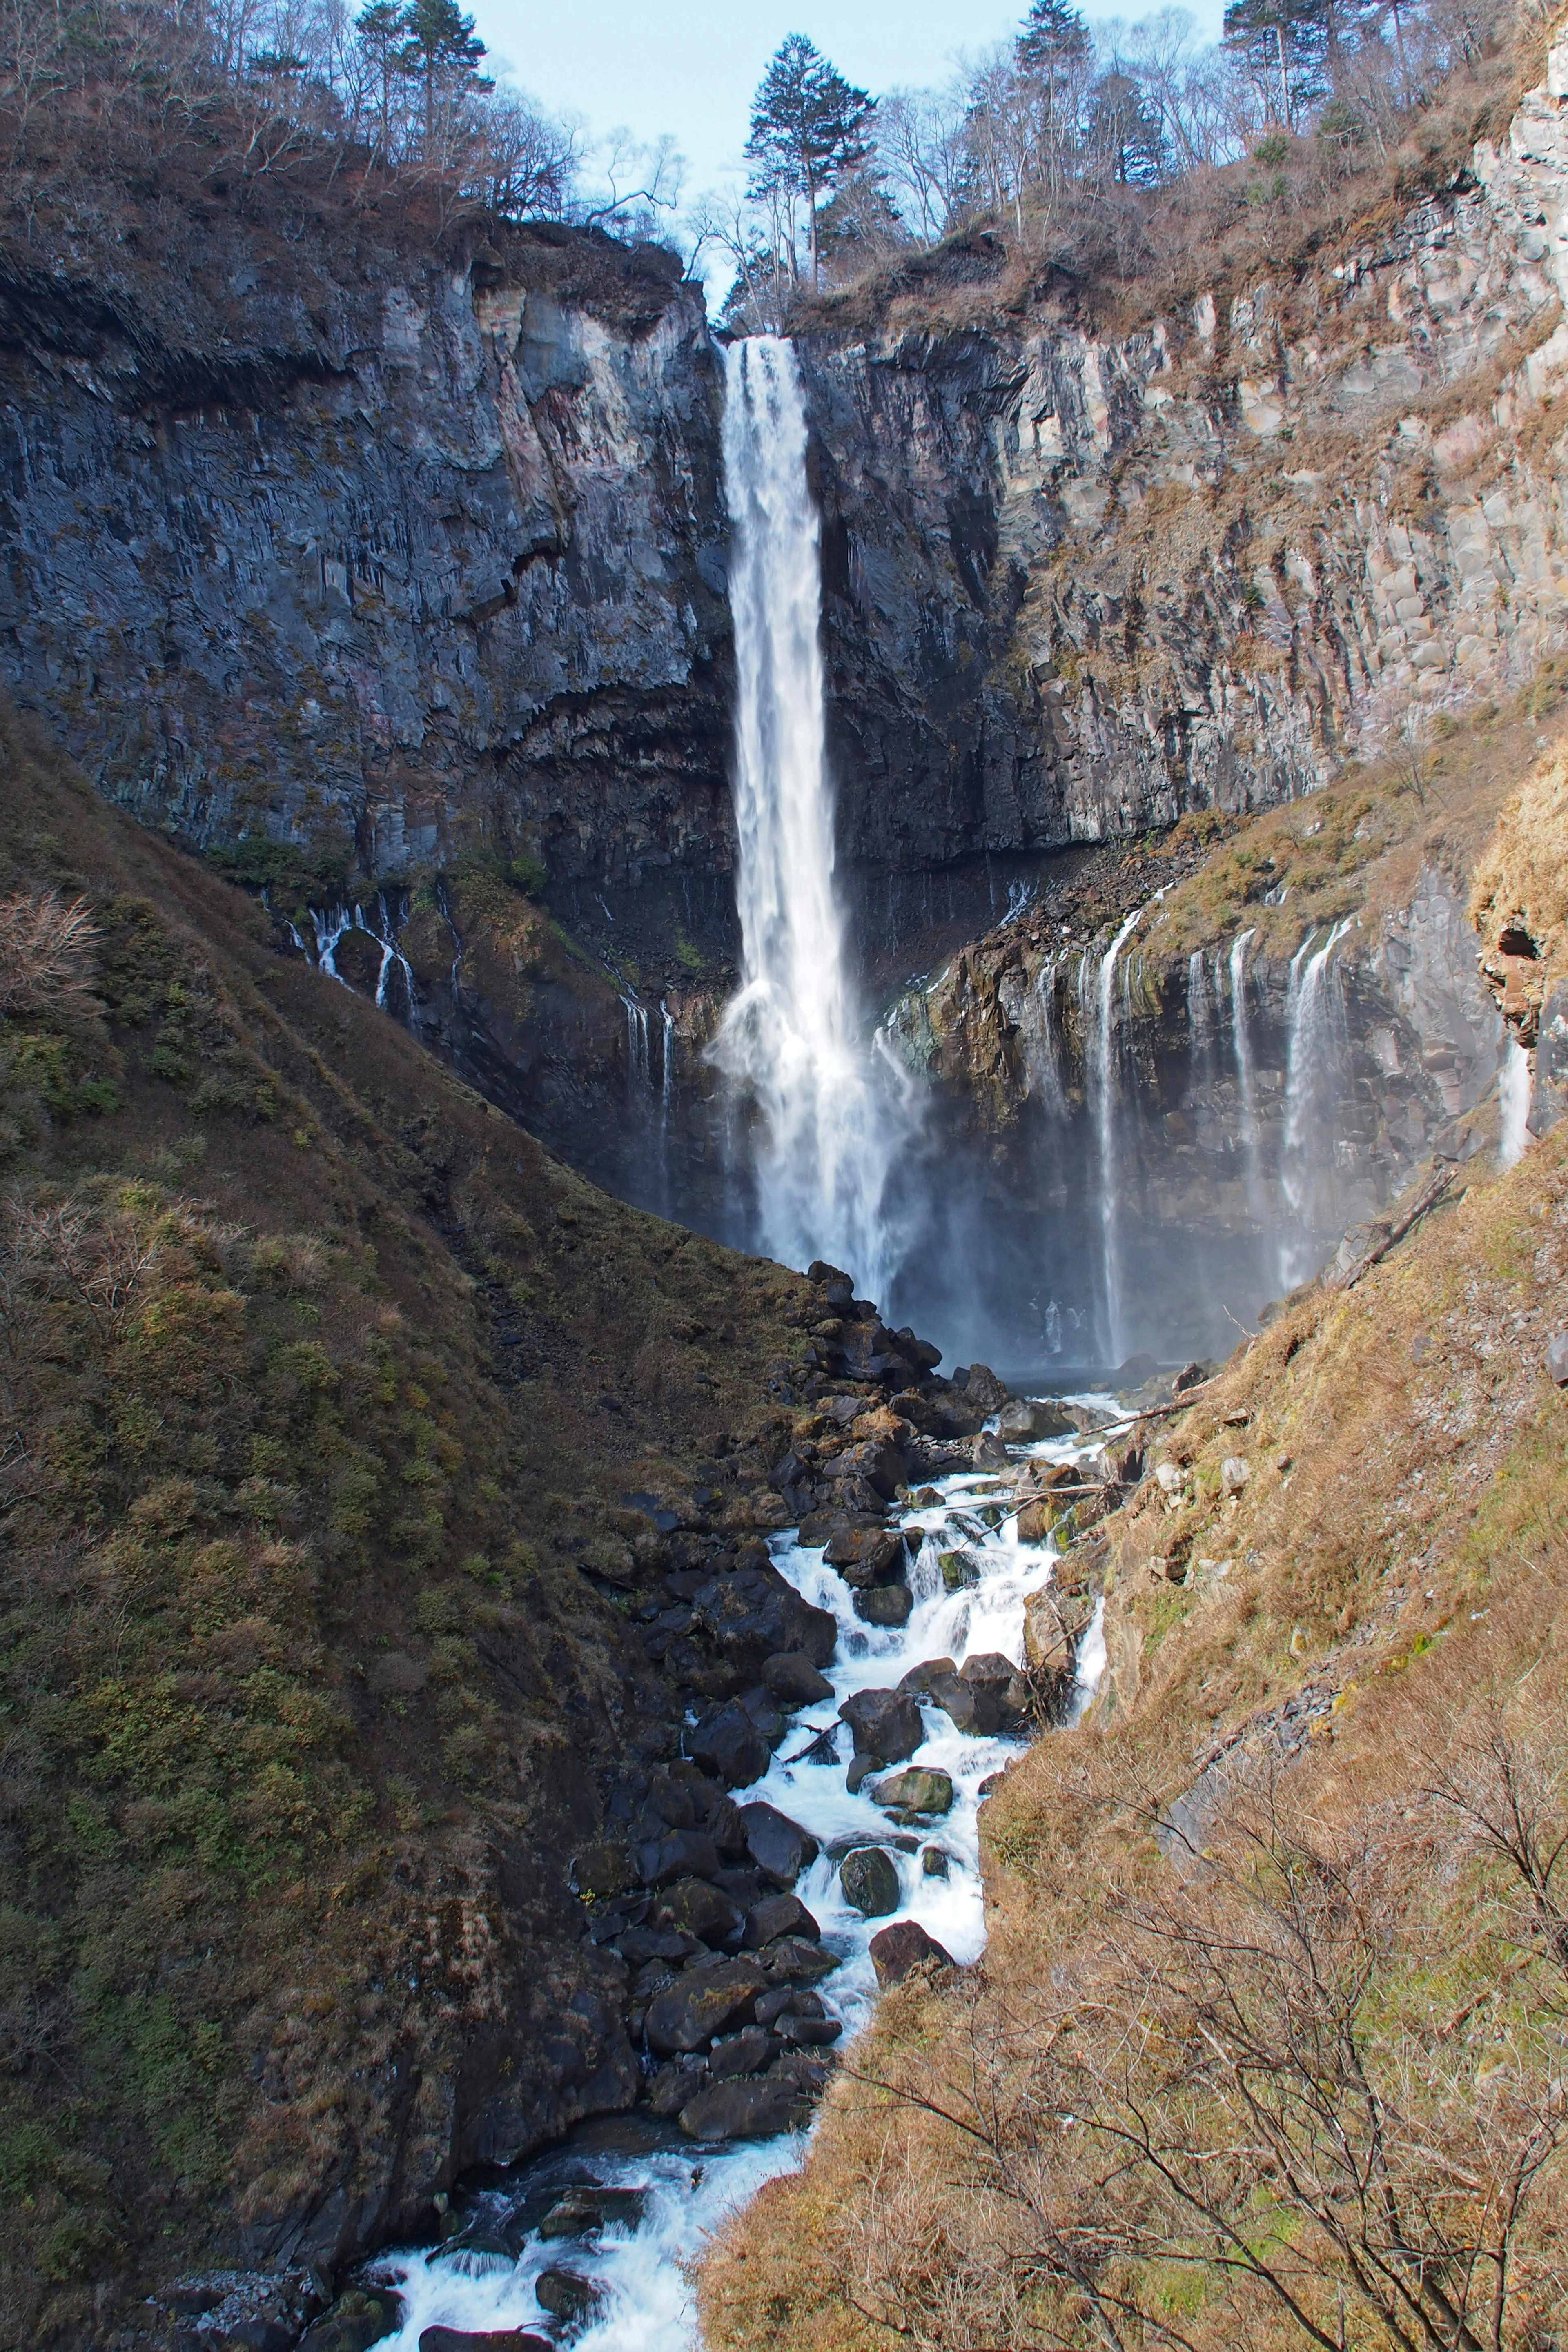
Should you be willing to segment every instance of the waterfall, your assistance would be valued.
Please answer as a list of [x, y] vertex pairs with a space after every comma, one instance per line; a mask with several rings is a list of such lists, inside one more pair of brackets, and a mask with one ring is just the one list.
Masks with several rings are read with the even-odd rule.
[[1510, 1034], [1506, 1045], [1505, 1056], [1499, 1078], [1500, 1116], [1500, 1160], [1505, 1170], [1518, 1163], [1531, 1139], [1528, 1126], [1531, 1099], [1532, 1076], [1530, 1055]]
[[[1114, 986], [1119, 955], [1145, 909], [1140, 907], [1127, 916], [1099, 963], [1095, 975], [1094, 1020], [1085, 1027], [1086, 1073], [1096, 1129], [1100, 1166], [1100, 1214], [1108, 1364], [1114, 1366], [1125, 1359], [1121, 1318], [1118, 1202], [1119, 1172], [1117, 1164]], [[1089, 967], [1087, 952], [1079, 965], [1079, 1001], [1087, 1008], [1086, 979]]]
[[1190, 1043], [1194, 1057], [1208, 1046], [1212, 1026], [1211, 994], [1204, 950], [1194, 950], [1188, 961], [1187, 1002]]
[[675, 1100], [675, 1021], [665, 1001], [661, 999], [660, 1005], [661, 1024], [661, 1066], [660, 1097], [662, 1120], [667, 1124]]
[[1311, 933], [1292, 958], [1288, 1002], [1289, 1040], [1287, 1066], [1285, 1136], [1280, 1165], [1281, 1185], [1289, 1223], [1281, 1222], [1279, 1238], [1279, 1278], [1282, 1290], [1289, 1291], [1311, 1273], [1314, 1248], [1308, 1223], [1312, 1177], [1321, 1157], [1314, 1150], [1312, 1111], [1333, 998], [1330, 985], [1331, 957], [1352, 922], [1348, 917], [1334, 924], [1324, 944], [1310, 954]]
[[[380, 951], [380, 963], [374, 992], [377, 1007], [387, 1010], [388, 980], [395, 970], [401, 975], [406, 993], [407, 1013], [412, 1022], [416, 1002], [413, 970], [398, 943], [396, 925], [384, 892], [378, 892], [369, 919], [362, 903], [310, 909], [318, 968], [348, 988], [351, 984], [336, 966], [336, 951], [345, 936], [356, 931], [370, 939]], [[291, 923], [289, 927], [302, 946], [298, 930]]]
[[710, 1056], [756, 1107], [752, 1167], [762, 1247], [796, 1265], [820, 1255], [846, 1266], [868, 1293], [886, 1300], [897, 1261], [883, 1209], [888, 1180], [907, 1132], [906, 1110], [886, 1057], [876, 1055], [863, 1037], [846, 962], [843, 919], [834, 885], [834, 805], [825, 751], [818, 526], [806, 479], [806, 418], [795, 354], [788, 341], [760, 337], [727, 350], [723, 448], [726, 499], [734, 530], [729, 578], [738, 674], [734, 797], [739, 857], [737, 894], [742, 937], [742, 988], [726, 1011]]
[[647, 1093], [651, 1087], [650, 1034], [648, 1011], [633, 993], [623, 992], [621, 998], [626, 1019], [628, 1090], [634, 1097]]
[[1240, 1132], [1245, 1159], [1245, 1181], [1249, 1215], [1258, 1223], [1262, 1219], [1259, 1132], [1257, 1113], [1256, 1083], [1246, 994], [1246, 953], [1256, 929], [1250, 928], [1238, 934], [1230, 948], [1228, 962], [1233, 1055], [1237, 1074], [1240, 1115]]

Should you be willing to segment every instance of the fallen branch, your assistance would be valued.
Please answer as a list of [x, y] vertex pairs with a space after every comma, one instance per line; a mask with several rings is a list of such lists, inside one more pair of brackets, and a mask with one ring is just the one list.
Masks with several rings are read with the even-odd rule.
[[1325, 1286], [1330, 1294], [1351, 1289], [1406, 1235], [1448, 1190], [1458, 1172], [1457, 1165], [1448, 1163], [1429, 1181], [1410, 1209], [1391, 1226], [1384, 1238], [1342, 1275]]

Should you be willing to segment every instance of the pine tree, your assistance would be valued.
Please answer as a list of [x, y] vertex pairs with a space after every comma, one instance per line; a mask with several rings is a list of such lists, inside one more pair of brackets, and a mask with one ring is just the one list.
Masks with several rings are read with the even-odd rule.
[[805, 201], [813, 286], [818, 279], [818, 201], [846, 173], [863, 164], [868, 152], [864, 134], [876, 105], [868, 94], [849, 85], [804, 35], [788, 36], [772, 61], [755, 97], [745, 154], [753, 167], [752, 194], [764, 196], [782, 189], [800, 195]]
[[1099, 78], [1091, 90], [1086, 129], [1086, 142], [1098, 171], [1105, 177], [1123, 185], [1153, 185], [1166, 175], [1171, 163], [1163, 128], [1137, 79], [1117, 67]]
[[1324, 65], [1344, 11], [1336, 11], [1333, 0], [1227, 0], [1224, 20], [1224, 43], [1252, 72], [1272, 110], [1278, 93], [1278, 121], [1293, 131], [1301, 109], [1325, 94]]
[[1022, 70], [1051, 79], [1059, 75], [1065, 68], [1082, 65], [1089, 58], [1091, 44], [1088, 27], [1081, 15], [1065, 0], [1034, 0], [1016, 44], [1017, 63]]
[[454, 0], [407, 0], [398, 22], [405, 43], [398, 60], [404, 71], [422, 83], [425, 160], [433, 161], [435, 105], [437, 88], [445, 80], [473, 83], [477, 87], [492, 87], [478, 78], [478, 65], [487, 53], [486, 45], [476, 36], [474, 17], [461, 14]]

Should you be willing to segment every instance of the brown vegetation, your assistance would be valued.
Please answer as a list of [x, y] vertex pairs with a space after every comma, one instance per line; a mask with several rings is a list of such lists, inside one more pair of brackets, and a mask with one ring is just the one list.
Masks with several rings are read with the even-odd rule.
[[651, 1491], [689, 1509], [692, 1482], [762, 1488], [769, 1366], [794, 1346], [795, 1278], [606, 1201], [438, 1067], [390, 1019], [274, 946], [259, 905], [104, 806], [26, 725], [3, 718], [0, 755], [0, 2335], [7, 2344], [101, 2341], [119, 2301], [202, 2259], [233, 2259], [242, 2221], [260, 2252], [339, 2190], [368, 2230], [412, 2227], [464, 2154], [465, 2102], [503, 2089], [517, 2139], [570, 2120], [543, 2053], [592, 2026], [566, 2006], [593, 1973], [565, 1865], [599, 1818], [606, 1777], [668, 1742], [667, 1701], [625, 1619], [625, 1586], [650, 1523], [624, 1496]]

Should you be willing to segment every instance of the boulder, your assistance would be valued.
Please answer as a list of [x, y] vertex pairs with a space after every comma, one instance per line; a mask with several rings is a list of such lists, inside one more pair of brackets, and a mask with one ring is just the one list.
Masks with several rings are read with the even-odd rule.
[[777, 2077], [752, 2075], [721, 2080], [702, 2090], [679, 2113], [679, 2128], [694, 2140], [718, 2142], [773, 2136], [805, 2126], [811, 2110], [797, 2083]]
[[888, 1916], [897, 1909], [901, 1896], [897, 1869], [889, 1853], [879, 1847], [862, 1847], [846, 1855], [839, 1867], [840, 1886], [846, 1901], [865, 1917]]
[[840, 1964], [837, 1956], [820, 1945], [800, 1937], [785, 1936], [764, 1948], [759, 1957], [767, 1966], [775, 1979], [784, 1978], [794, 1983], [814, 1984], [833, 1972]]
[[1029, 1695], [1027, 1684], [1014, 1663], [1002, 1653], [978, 1654], [967, 1659], [960, 1671], [963, 1680], [991, 1694], [1001, 1716], [1003, 1727], [1020, 1717], [1027, 1708]]
[[886, 1765], [908, 1758], [922, 1743], [925, 1734], [918, 1706], [910, 1695], [893, 1689], [874, 1687], [854, 1694], [838, 1707], [839, 1717], [850, 1725], [857, 1754], [875, 1755]]
[[999, 1412], [1010, 1401], [1010, 1391], [990, 1369], [983, 1364], [970, 1366], [965, 1378], [955, 1370], [954, 1384], [961, 1388], [966, 1405], [981, 1411], [988, 1416]]
[[921, 1662], [907, 1670], [897, 1686], [900, 1692], [921, 1695], [928, 1694], [933, 1675], [956, 1673], [955, 1662], [945, 1656]]
[[871, 1586], [854, 1594], [853, 1604], [855, 1615], [863, 1622], [879, 1628], [899, 1628], [907, 1623], [912, 1612], [913, 1597], [909, 1586], [900, 1582]]
[[714, 2042], [708, 2055], [709, 2077], [713, 2081], [756, 2073], [777, 2053], [779, 2043], [762, 2023], [749, 2025]]
[[1047, 1540], [1059, 1517], [1062, 1507], [1048, 1496], [1035, 1496], [1023, 1505], [1016, 1515], [1016, 1523], [1018, 1540], [1023, 1543], [1038, 1544]]
[[882, 1759], [870, 1754], [854, 1756], [847, 1768], [846, 1781], [847, 1792], [853, 1795], [857, 1793], [868, 1777], [883, 1769]]
[[907, 1483], [908, 1465], [905, 1454], [888, 1438], [879, 1437], [853, 1444], [821, 1466], [826, 1478], [835, 1486], [859, 1481], [885, 1502], [892, 1499], [900, 1486]]
[[950, 1872], [950, 1857], [946, 1850], [935, 1845], [927, 1845], [921, 1850], [921, 1860], [922, 1875], [946, 1880]]
[[941, 1769], [911, 1767], [878, 1782], [872, 1791], [876, 1802], [886, 1809], [924, 1814], [945, 1814], [951, 1808], [954, 1794], [952, 1778]]
[[1545, 1367], [1549, 1377], [1559, 1386], [1568, 1385], [1568, 1328], [1555, 1334], [1549, 1342], [1545, 1353]]
[[821, 1929], [815, 1916], [793, 1893], [786, 1893], [766, 1897], [751, 1907], [745, 1918], [744, 1948], [758, 1950], [783, 1936], [799, 1937], [819, 1941]]
[[837, 1643], [837, 1623], [832, 1613], [805, 1601], [770, 1563], [752, 1565], [705, 1580], [693, 1597], [692, 1607], [697, 1627], [717, 1648], [726, 1662], [749, 1680], [760, 1679], [767, 1658], [784, 1652], [803, 1653], [818, 1669], [831, 1662]]
[[521, 2330], [471, 2332], [435, 2325], [421, 2331], [418, 2340], [419, 2352], [556, 2352], [551, 2339], [534, 2333]]
[[391, 2289], [351, 2289], [313, 2322], [300, 2339], [300, 2352], [368, 2352], [371, 2347], [398, 2331], [402, 2324], [402, 2311], [398, 2297]]
[[542, 2308], [563, 2321], [583, 2325], [595, 2317], [606, 2300], [606, 2291], [595, 2282], [563, 2268], [549, 2268], [538, 2274], [534, 2281], [534, 2293]]
[[582, 1849], [574, 1859], [573, 1876], [577, 1890], [585, 1895], [605, 1900], [624, 1894], [636, 1883], [631, 1857], [624, 1846], [603, 1841]]
[[928, 1961], [953, 1966], [951, 1954], [913, 1920], [907, 1919], [896, 1922], [871, 1937], [869, 1949], [879, 1983], [884, 1989], [901, 1981], [913, 1969]]
[[992, 1736], [1003, 1727], [1003, 1715], [991, 1687], [967, 1680], [960, 1674], [954, 1673], [932, 1677], [929, 1692], [931, 1701], [945, 1712], [958, 1730], [971, 1736]]
[[1209, 1377], [1207, 1368], [1201, 1362], [1193, 1361], [1185, 1365], [1175, 1374], [1172, 1385], [1173, 1396], [1179, 1396], [1204, 1384]]
[[739, 1808], [747, 1850], [759, 1869], [784, 1885], [792, 1885], [819, 1851], [815, 1838], [791, 1818], [765, 1801], [755, 1801]]
[[949, 1592], [973, 1588], [979, 1583], [981, 1572], [979, 1562], [973, 1555], [964, 1549], [960, 1548], [941, 1551], [937, 1559], [944, 1587]]
[[1086, 1594], [1074, 1594], [1059, 1591], [1054, 1583], [1027, 1597], [1025, 1606], [1024, 1646], [1026, 1662], [1032, 1672], [1055, 1675], [1071, 1672], [1076, 1660], [1077, 1643], [1093, 1617], [1093, 1601]]
[[647, 1923], [656, 1930], [693, 1937], [712, 1947], [731, 1944], [744, 1930], [745, 1914], [721, 1889], [700, 1879], [689, 1876], [668, 1886], [655, 1900]]
[[973, 1439], [972, 1459], [975, 1467], [985, 1469], [999, 1469], [1007, 1466], [1009, 1459], [1005, 1441], [994, 1433], [984, 1430]]
[[832, 1685], [803, 1652], [782, 1652], [764, 1660], [762, 1681], [768, 1691], [787, 1706], [797, 1707], [816, 1703], [832, 1696]]
[[645, 2032], [649, 2047], [659, 2056], [697, 2051], [730, 2024], [740, 2020], [769, 1982], [763, 1963], [749, 1957], [689, 1969], [650, 2001], [645, 2020]]
[[1238, 1495], [1250, 1477], [1250, 1471], [1246, 1460], [1238, 1456], [1227, 1456], [1222, 1461], [1220, 1473], [1222, 1488], [1227, 1496]]
[[897, 1580], [906, 1572], [909, 1552], [900, 1533], [876, 1528], [853, 1528], [846, 1524], [836, 1528], [825, 1549], [826, 1563], [837, 1569], [846, 1582], [854, 1586]]
[[637, 1850], [637, 1874], [644, 1885], [658, 1886], [684, 1876], [711, 1878], [721, 1865], [716, 1842], [702, 1832], [691, 1830], [678, 1830], [662, 1839], [645, 1842]]
[[633, 2231], [642, 2223], [647, 2194], [643, 2189], [584, 2183], [571, 2188], [537, 2224], [537, 2234], [544, 2241], [591, 2236], [606, 2228], [618, 2226]]
[[687, 1747], [692, 1759], [717, 1774], [731, 1787], [742, 1787], [761, 1777], [768, 1769], [770, 1748], [743, 1707], [732, 1702], [710, 1713], [688, 1735]]

